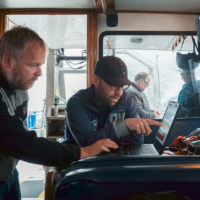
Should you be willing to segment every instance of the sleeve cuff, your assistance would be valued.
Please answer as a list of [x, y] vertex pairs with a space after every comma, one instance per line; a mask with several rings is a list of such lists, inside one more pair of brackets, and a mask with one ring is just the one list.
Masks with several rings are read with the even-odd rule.
[[130, 135], [130, 133], [126, 124], [124, 120], [117, 120], [113, 122], [113, 126], [117, 137], [119, 138], [127, 136], [129, 133]]

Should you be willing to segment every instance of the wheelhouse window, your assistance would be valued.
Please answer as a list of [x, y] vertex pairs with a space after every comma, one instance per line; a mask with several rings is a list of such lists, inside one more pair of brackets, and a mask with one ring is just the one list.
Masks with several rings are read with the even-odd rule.
[[[142, 72], [146, 72], [150, 74], [151, 81], [148, 87], [144, 92], [146, 93], [150, 106], [154, 110], [158, 110], [162, 113], [164, 112], [169, 101], [178, 101], [178, 96], [184, 84], [184, 82], [181, 76], [182, 69], [178, 66], [177, 61], [177, 55], [178, 53], [186, 55], [186, 54], [195, 52], [196, 55], [198, 55], [197, 48], [194, 47], [194, 41], [197, 46], [197, 37], [194, 32], [168, 32], [170, 33], [162, 32], [126, 32], [121, 31], [117, 32], [111, 31], [103, 32], [100, 36], [100, 42], [99, 47], [100, 57], [110, 55], [114, 55], [120, 57], [126, 64], [128, 68], [128, 75], [130, 80], [134, 82], [134, 77], [137, 73]], [[187, 65], [189, 70], [196, 64], [194, 71], [196, 80], [200, 80], [199, 67], [198, 61], [194, 61], [191, 66]], [[194, 40], [191, 40], [193, 36]]]
[[[87, 87], [86, 73], [87, 67], [86, 49], [87, 49], [87, 14], [45, 15], [17, 15], [7, 15], [7, 30], [18, 25], [26, 26], [37, 32], [46, 43], [49, 49], [45, 66], [42, 67], [43, 75], [29, 91], [29, 111], [37, 114], [43, 112], [45, 110], [44, 106], [45, 106], [48, 113], [56, 98], [59, 105], [64, 107], [68, 99], [77, 91]], [[41, 124], [42, 119], [38, 114], [37, 119], [41, 118], [37, 123]], [[40, 128], [37, 125], [32, 128]]]

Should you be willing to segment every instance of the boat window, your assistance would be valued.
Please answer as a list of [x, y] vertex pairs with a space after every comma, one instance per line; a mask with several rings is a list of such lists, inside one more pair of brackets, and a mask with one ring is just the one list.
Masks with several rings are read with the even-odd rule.
[[[29, 91], [29, 110], [32, 114], [33, 110], [37, 114], [42, 112], [45, 104], [49, 107], [45, 110], [49, 111], [55, 100], [57, 98], [59, 104], [64, 106], [70, 96], [80, 89], [86, 88], [87, 84], [86, 77], [87, 61], [86, 63], [87, 33], [87, 14], [72, 15], [68, 14], [69, 15], [7, 15], [7, 30], [12, 28], [13, 26], [20, 25], [26, 26], [36, 31], [45, 41], [49, 49], [46, 65], [42, 67], [43, 71], [43, 75]], [[41, 126], [42, 118], [38, 121], [36, 121], [38, 124], [31, 125], [31, 128], [36, 128]], [[38, 119], [40, 115], [36, 115]]]
[[[100, 38], [99, 49], [100, 57], [110, 55], [114, 55], [120, 57], [126, 64], [128, 68], [128, 75], [130, 80], [134, 82], [134, 76], [138, 73], [143, 71], [149, 73], [151, 78], [151, 81], [148, 88], [144, 91], [148, 98], [151, 109], [158, 110], [163, 113], [164, 112], [169, 101], [178, 101], [179, 92], [180, 92], [184, 84], [184, 82], [181, 76], [182, 69], [178, 66], [176, 61], [177, 57], [177, 53], [185, 54], [192, 53], [194, 49], [193, 41], [191, 36], [193, 36], [195, 43], [197, 43], [197, 37], [194, 32], [168, 32], [170, 33], [162, 32], [138, 32], [109, 31], [101, 33]], [[200, 80], [199, 65], [198, 63], [192, 63], [195, 64], [195, 76], [196, 80]], [[198, 54], [197, 49], [195, 49], [196, 54]], [[198, 98], [199, 101], [199, 95]]]

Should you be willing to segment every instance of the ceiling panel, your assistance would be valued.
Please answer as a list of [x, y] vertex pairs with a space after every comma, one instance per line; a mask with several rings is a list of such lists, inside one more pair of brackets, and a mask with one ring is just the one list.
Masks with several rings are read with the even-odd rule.
[[[200, 0], [115, 0], [116, 10], [141, 10], [143, 11], [147, 10], [154, 11], [163, 11], [182, 12], [186, 12], [195, 13], [200, 12]], [[89, 9], [96, 8], [95, 4], [95, 0], [0, 0], [0, 8], [68, 8]]]
[[168, 11], [187, 12], [199, 12], [200, 10], [200, 1], [198, 0], [122, 0], [116, 0], [116, 9], [119, 10], [141, 10], [160, 11]]
[[0, 0], [0, 8], [87, 8], [92, 9], [90, 8], [95, 8], [95, 4], [94, 0]]

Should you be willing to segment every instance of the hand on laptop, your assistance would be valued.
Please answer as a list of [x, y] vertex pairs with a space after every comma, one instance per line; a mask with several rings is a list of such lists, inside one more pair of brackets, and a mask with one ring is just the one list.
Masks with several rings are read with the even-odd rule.
[[136, 131], [136, 133], [140, 135], [141, 134], [142, 134], [146, 136], [148, 136], [152, 131], [150, 127], [150, 125], [153, 125], [162, 126], [162, 123], [154, 120], [147, 119], [131, 118], [127, 118], [129, 119], [125, 119], [125, 122], [127, 126], [130, 131]]
[[113, 141], [107, 138], [105, 139], [101, 139], [90, 145], [86, 147], [81, 148], [81, 153], [80, 157], [81, 159], [97, 155], [101, 153], [102, 152], [110, 152], [110, 149], [117, 149], [118, 147], [118, 145]]

